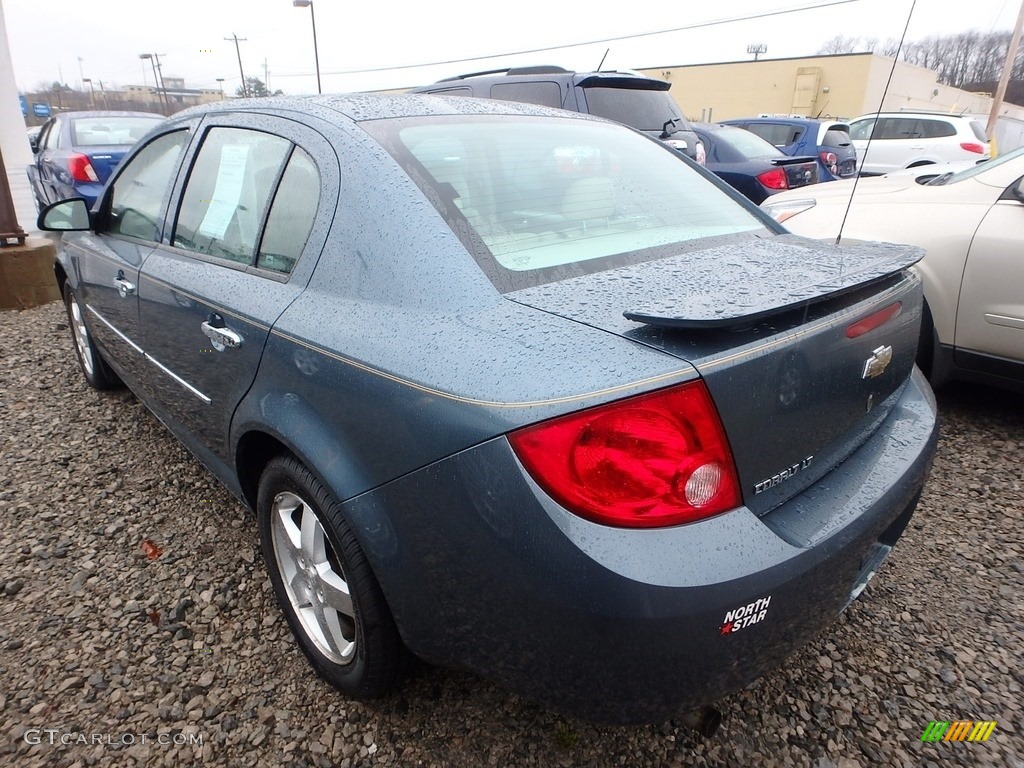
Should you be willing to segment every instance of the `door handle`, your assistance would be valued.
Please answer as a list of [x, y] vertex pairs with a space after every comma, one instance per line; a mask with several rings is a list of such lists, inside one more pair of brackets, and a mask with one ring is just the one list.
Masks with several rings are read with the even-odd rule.
[[117, 276], [114, 280], [114, 284], [117, 288], [119, 294], [123, 299], [130, 295], [134, 295], [136, 291], [136, 285], [125, 278], [122, 270], [118, 270]]
[[243, 342], [242, 336], [225, 325], [222, 317], [216, 313], [212, 313], [201, 325], [201, 329], [204, 335], [210, 339], [213, 346], [218, 351], [223, 351], [227, 348], [239, 348]]

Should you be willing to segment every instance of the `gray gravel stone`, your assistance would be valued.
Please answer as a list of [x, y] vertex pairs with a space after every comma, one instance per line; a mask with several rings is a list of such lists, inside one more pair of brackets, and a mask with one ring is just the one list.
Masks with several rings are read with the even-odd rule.
[[[980, 388], [958, 387], [939, 393], [943, 432], [933, 474], [904, 537], [860, 599], [779, 669], [719, 703], [724, 724], [715, 738], [702, 740], [678, 721], [637, 728], [603, 728], [548, 713], [470, 674], [421, 667], [397, 696], [370, 703], [349, 701], [319, 680], [295, 646], [270, 591], [252, 519], [128, 392], [95, 393], [81, 382], [61, 306], [55, 304], [33, 310], [0, 313], [0, 566], [0, 766], [75, 768], [111, 766], [387, 766], [482, 768], [570, 766], [672, 768], [690, 765], [843, 768], [878, 766], [1024, 766], [1024, 412], [1015, 396]], [[202, 737], [202, 743], [117, 747], [27, 745], [26, 730], [49, 727], [84, 733]], [[922, 745], [920, 735], [932, 719], [997, 720], [989, 742]], [[159, 558], [147, 561], [140, 546], [148, 538], [164, 550]]]

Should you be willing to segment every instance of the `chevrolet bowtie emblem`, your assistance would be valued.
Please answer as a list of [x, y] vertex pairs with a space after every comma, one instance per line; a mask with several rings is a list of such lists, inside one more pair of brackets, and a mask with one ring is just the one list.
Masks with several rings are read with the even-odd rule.
[[875, 349], [870, 357], [865, 362], [862, 375], [862, 379], [874, 378], [882, 374], [892, 360], [893, 351], [891, 346], [882, 346]]

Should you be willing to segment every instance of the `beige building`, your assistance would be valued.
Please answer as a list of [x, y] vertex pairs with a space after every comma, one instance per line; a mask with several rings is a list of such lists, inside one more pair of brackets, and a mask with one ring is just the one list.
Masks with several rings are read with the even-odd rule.
[[[640, 73], [672, 82], [671, 93], [689, 119], [701, 121], [713, 121], [761, 115], [796, 115], [836, 119], [847, 119], [875, 111], [930, 111], [980, 115], [986, 121], [993, 102], [989, 96], [960, 90], [937, 83], [935, 71], [898, 61], [893, 71], [893, 58], [867, 53], [848, 54], [652, 68]], [[1004, 103], [1001, 109], [997, 137], [1001, 151], [1024, 144], [1024, 108]], [[886, 90], [891, 70], [893, 79]]]

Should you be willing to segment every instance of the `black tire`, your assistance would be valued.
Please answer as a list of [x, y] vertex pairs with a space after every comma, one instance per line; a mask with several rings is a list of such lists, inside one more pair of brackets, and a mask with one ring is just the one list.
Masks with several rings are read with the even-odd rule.
[[81, 371], [88, 384], [95, 389], [102, 391], [121, 388], [123, 384], [115, 372], [111, 369], [95, 346], [85, 321], [85, 310], [80, 304], [69, 282], [65, 282], [63, 292], [64, 302], [73, 344]]
[[[292, 455], [282, 455], [271, 460], [261, 476], [258, 494], [257, 515], [263, 555], [277, 599], [296, 640], [318, 674], [345, 694], [358, 700], [386, 695], [397, 688], [410, 661], [380, 587], [334, 496]], [[295, 546], [294, 534], [304, 535], [303, 526], [320, 523], [324, 551], [309, 556], [317, 547]], [[351, 615], [336, 609], [339, 577], [351, 597]]]

